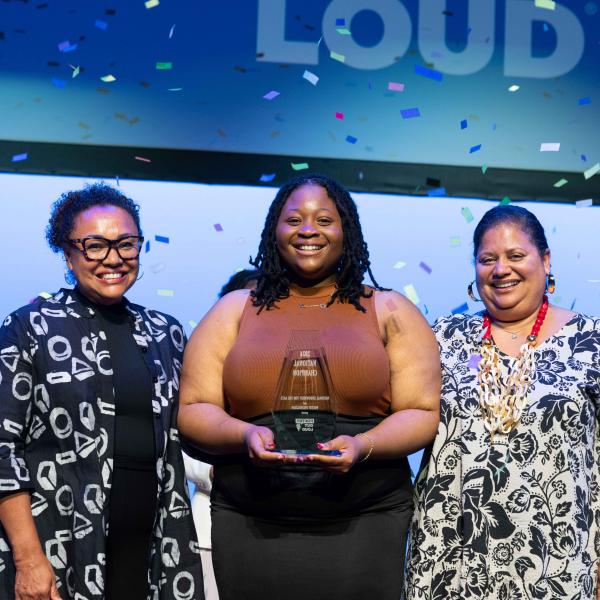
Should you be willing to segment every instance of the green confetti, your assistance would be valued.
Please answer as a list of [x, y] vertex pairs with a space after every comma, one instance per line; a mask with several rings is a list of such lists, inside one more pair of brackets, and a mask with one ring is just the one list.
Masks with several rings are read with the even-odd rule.
[[420, 302], [420, 299], [416, 290], [413, 284], [409, 284], [404, 286], [404, 292], [407, 298], [416, 305]]
[[511, 201], [510, 197], [506, 196], [505, 197], [504, 196], [500, 202], [500, 205], [507, 205], [511, 203]]
[[305, 162], [301, 163], [291, 163], [291, 165], [292, 169], [296, 171], [305, 170], [309, 168], [309, 164]]
[[568, 180], [561, 178], [553, 184], [553, 187], [557, 188], [561, 188], [562, 187], [568, 183]]
[[461, 208], [461, 213], [464, 218], [468, 224], [474, 220], [472, 213], [468, 207], [465, 207]]
[[345, 56], [341, 54], [331, 51], [330, 53], [330, 57], [334, 60], [344, 63], [345, 63]]
[[450, 245], [454, 247], [457, 247], [461, 245], [461, 240], [459, 236], [454, 236], [450, 237]]
[[171, 70], [174, 63], [170, 62], [156, 62], [156, 70]]
[[395, 269], [400, 269], [406, 266], [407, 263], [400, 261], [399, 261], [392, 267]]
[[488, 166], [484, 164], [485, 165], [482, 165], [481, 169], [483, 174], [485, 175], [486, 172], [488, 168]]
[[175, 294], [174, 290], [164, 289], [157, 289], [157, 295], [167, 297], [173, 297]]

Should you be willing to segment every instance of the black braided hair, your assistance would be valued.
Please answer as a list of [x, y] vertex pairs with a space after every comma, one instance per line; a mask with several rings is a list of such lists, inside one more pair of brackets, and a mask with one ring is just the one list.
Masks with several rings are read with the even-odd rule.
[[366, 290], [362, 283], [367, 272], [375, 290], [388, 290], [377, 283], [371, 270], [368, 248], [363, 236], [356, 206], [347, 190], [331, 178], [321, 174], [309, 173], [293, 178], [280, 188], [268, 211], [256, 258], [249, 261], [258, 271], [257, 284], [256, 289], [251, 292], [254, 306], [259, 307], [259, 311], [273, 308], [276, 301], [289, 297], [290, 275], [277, 250], [276, 235], [276, 226], [283, 207], [291, 194], [298, 188], [304, 185], [317, 185], [322, 187], [334, 203], [341, 217], [343, 233], [343, 243], [342, 254], [337, 268], [336, 289], [329, 301], [328, 306], [336, 301], [351, 303], [359, 311], [366, 312], [360, 301], [360, 297], [367, 298], [372, 296], [372, 291]]
[[88, 184], [83, 189], [63, 193], [52, 205], [50, 217], [46, 230], [46, 238], [51, 249], [55, 252], [60, 252], [68, 242], [74, 227], [76, 218], [80, 213], [96, 206], [113, 206], [124, 209], [132, 218], [138, 230], [138, 235], [142, 235], [139, 213], [139, 205], [116, 189], [103, 183]]

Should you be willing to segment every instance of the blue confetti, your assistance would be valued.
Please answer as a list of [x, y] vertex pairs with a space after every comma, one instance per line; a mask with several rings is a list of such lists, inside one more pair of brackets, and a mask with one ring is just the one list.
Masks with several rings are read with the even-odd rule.
[[335, 26], [337, 27], [341, 27], [345, 26], [345, 18], [336, 18]]
[[275, 172], [271, 174], [262, 174], [260, 178], [260, 182], [269, 182], [273, 181], [276, 176]]
[[351, 144], [355, 144], [357, 142], [357, 138], [353, 136], [347, 134], [346, 141]]
[[108, 23], [105, 22], [100, 20], [96, 20], [94, 24], [96, 28], [103, 30], [106, 30], [108, 27]]
[[150, 250], [150, 240], [147, 240], [145, 244], [145, 253], [148, 253]]
[[157, 235], [155, 235], [155, 241], [158, 242], [162, 243], [169, 244], [169, 237]]
[[469, 304], [465, 303], [451, 310], [452, 314], [459, 314], [464, 313], [468, 311], [468, 305]]
[[549, 30], [549, 28], [547, 23], [543, 23], [543, 28], [544, 32], [550, 31]]
[[27, 153], [23, 153], [21, 154], [13, 155], [11, 161], [12, 162], [18, 162], [22, 161], [27, 160], [28, 156], [28, 154]]
[[579, 99], [578, 103], [581, 107], [581, 105], [586, 105], [591, 103], [591, 97], [583, 97]]
[[411, 109], [407, 109], [401, 110], [401, 115], [403, 119], [415, 118], [421, 116], [420, 112], [418, 108], [409, 108]]
[[460, 126], [461, 130], [466, 129], [468, 125], [467, 120], [465, 119], [460, 121]]
[[577, 298], [575, 298], [572, 303], [570, 307], [570, 310], [574, 310], [573, 309], [577, 300]]
[[580, 157], [583, 162], [587, 162], [587, 156], [585, 154], [581, 154], [581, 157]]
[[469, 149], [469, 153], [471, 154], [477, 152], [481, 149], [482, 145], [480, 144], [473, 146]]
[[416, 64], [415, 66], [414, 73], [427, 77], [436, 81], [442, 81], [443, 77], [441, 72]]
[[446, 191], [444, 187], [438, 187], [433, 189], [432, 189], [427, 192], [427, 195], [431, 197], [439, 197], [446, 196]]
[[55, 87], [62, 88], [66, 88], [67, 83], [64, 80], [56, 78], [54, 78], [52, 79], [52, 83]]

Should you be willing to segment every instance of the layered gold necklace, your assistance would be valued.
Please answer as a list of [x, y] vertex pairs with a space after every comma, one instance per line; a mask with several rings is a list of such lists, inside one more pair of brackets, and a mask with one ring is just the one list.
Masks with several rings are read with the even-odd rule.
[[518, 424], [527, 401], [527, 395], [534, 378], [535, 370], [535, 348], [539, 332], [548, 311], [548, 300], [545, 295], [530, 334], [522, 346], [514, 364], [507, 374], [503, 373], [500, 356], [491, 334], [491, 327], [492, 323], [488, 313], [484, 314], [481, 359], [479, 363], [478, 379], [479, 383], [479, 402], [486, 428], [490, 433], [491, 441], [496, 433], [507, 434]]

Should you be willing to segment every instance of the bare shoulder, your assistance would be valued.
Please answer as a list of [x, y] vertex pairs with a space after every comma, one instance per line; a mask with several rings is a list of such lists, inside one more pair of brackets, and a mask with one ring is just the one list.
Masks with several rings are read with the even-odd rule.
[[397, 291], [391, 290], [389, 291], [375, 291], [375, 306], [379, 325], [385, 339], [389, 340], [393, 336], [412, 332], [425, 331], [430, 329], [429, 325], [417, 307], [408, 299]]

